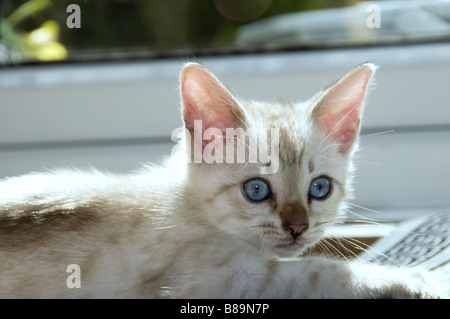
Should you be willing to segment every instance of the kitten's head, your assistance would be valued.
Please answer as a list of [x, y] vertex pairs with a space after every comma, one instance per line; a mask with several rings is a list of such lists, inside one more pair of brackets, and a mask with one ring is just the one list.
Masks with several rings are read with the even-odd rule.
[[188, 63], [183, 69], [180, 77], [183, 119], [186, 127], [186, 149], [190, 162], [188, 166], [188, 186], [195, 215], [193, 219], [205, 224], [212, 234], [222, 233], [239, 239], [243, 245], [254, 247], [268, 256], [287, 257], [297, 256], [322, 238], [324, 227], [331, 224], [343, 210], [346, 196], [351, 192], [351, 158], [355, 148], [359, 130], [360, 116], [367, 87], [376, 67], [371, 64], [364, 64], [354, 69], [331, 87], [320, 92], [304, 103], [291, 103], [244, 101], [236, 99], [203, 65]]

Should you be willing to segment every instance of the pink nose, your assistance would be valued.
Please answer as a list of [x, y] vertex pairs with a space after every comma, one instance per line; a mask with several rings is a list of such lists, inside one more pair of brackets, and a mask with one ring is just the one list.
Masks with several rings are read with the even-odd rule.
[[283, 226], [285, 230], [289, 231], [291, 235], [294, 239], [297, 239], [309, 226], [307, 222], [298, 225], [296, 224], [285, 225]]

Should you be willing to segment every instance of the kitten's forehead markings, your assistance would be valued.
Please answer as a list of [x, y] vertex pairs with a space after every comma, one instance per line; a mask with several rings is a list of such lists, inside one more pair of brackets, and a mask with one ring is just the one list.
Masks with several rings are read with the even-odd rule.
[[280, 149], [279, 153], [280, 161], [286, 166], [292, 165], [297, 167], [303, 163], [305, 152], [305, 142], [301, 140], [296, 140], [290, 133], [285, 130], [280, 130]]

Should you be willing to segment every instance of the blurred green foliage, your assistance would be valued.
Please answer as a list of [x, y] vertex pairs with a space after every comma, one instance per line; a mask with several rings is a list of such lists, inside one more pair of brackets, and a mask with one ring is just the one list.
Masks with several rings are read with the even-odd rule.
[[22, 3], [7, 16], [2, 15], [0, 22], [0, 34], [1, 38], [0, 47], [0, 64], [6, 64], [11, 63], [14, 59], [18, 62], [25, 60], [33, 60], [48, 61], [61, 60], [67, 58], [67, 50], [62, 44], [58, 42], [60, 27], [57, 22], [50, 20], [46, 20], [37, 28], [29, 32], [20, 31], [19, 25], [25, 22], [30, 18], [52, 5], [50, 0], [33, 0]]
[[[46, 21], [51, 20], [56, 22], [60, 27], [59, 40], [67, 49], [70, 57], [74, 58], [87, 52], [142, 49], [153, 52], [171, 52], [178, 50], [182, 53], [197, 48], [217, 48], [224, 47], [232, 43], [237, 28], [241, 25], [252, 21], [238, 21], [226, 16], [220, 12], [215, 2], [224, 2], [228, 0], [149, 0], [40, 0], [22, 1], [18, 0], [2, 0], [0, 4], [0, 20], [8, 22], [1, 35], [4, 40], [11, 42], [7, 33], [14, 29], [14, 34], [36, 30]], [[268, 6], [256, 19], [263, 19], [267, 17], [285, 13], [350, 5], [354, 4], [358, 0], [267, 0]], [[71, 29], [66, 26], [66, 20], [69, 15], [66, 11], [68, 4], [78, 4], [81, 9], [81, 29]], [[17, 15], [17, 9], [26, 3], [32, 3], [41, 5], [16, 21]], [[265, 0], [239, 0], [251, 9], [252, 2]]]

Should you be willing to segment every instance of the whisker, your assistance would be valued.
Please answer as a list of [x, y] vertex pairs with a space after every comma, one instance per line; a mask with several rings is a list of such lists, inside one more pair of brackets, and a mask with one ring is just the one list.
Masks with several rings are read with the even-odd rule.
[[383, 166], [384, 164], [383, 163], [369, 162], [367, 163], [374, 166]]
[[387, 218], [387, 214], [380, 211], [373, 210], [365, 207], [350, 203], [349, 204], [361, 209], [376, 213], [380, 215], [384, 215], [383, 219], [378, 219], [370, 218], [366, 216], [358, 214], [348, 209], [344, 209], [347, 213], [355, 215], [362, 218], [358, 219], [346, 218], [346, 222], [353, 223], [357, 223], [362, 224], [379, 226], [389, 228], [395, 227], [395, 231], [398, 233], [402, 233], [404, 236], [413, 235], [422, 235], [433, 236], [433, 234], [430, 234], [416, 230], [415, 231], [406, 226], [404, 227], [396, 221]]
[[[348, 238], [340, 238], [339, 240], [344, 242], [347, 243], [354, 248], [359, 249], [357, 250], [366, 251], [371, 246], [361, 241], [351, 237]], [[353, 252], [352, 252], [356, 257], [357, 255], [357, 254]]]
[[315, 247], [319, 249], [322, 254], [326, 257], [330, 257], [334, 255], [330, 250], [325, 243], [325, 240], [321, 240], [321, 241], [317, 243]]
[[250, 146], [245, 140], [243, 140], [240, 138], [236, 136], [234, 137], [229, 137], [227, 138], [232, 138], [241, 143], [250, 151], [257, 156], [258, 154], [257, 150], [255, 150], [252, 148]]
[[[253, 149], [246, 141], [236, 136], [232, 136], [234, 137], [227, 137], [227, 139], [233, 139], [240, 143], [242, 143], [245, 147], [246, 150], [250, 150], [248, 151], [251, 152], [258, 158], [258, 154], [257, 150]], [[245, 169], [250, 162], [249, 160], [246, 160], [245, 165], [241, 168], [235, 172], [234, 172], [235, 174], [240, 172], [241, 170]], [[263, 165], [260, 163], [253, 163], [259, 165], [260, 168]]]
[[369, 134], [365, 135], [362, 136], [364, 137], [368, 137], [382, 135], [390, 133], [395, 132], [395, 130], [389, 130], [385, 131], [374, 133]]
[[266, 236], [264, 234], [261, 238], [261, 247], [260, 245], [261, 252], [263, 256], [270, 256], [270, 248], [268, 244], [268, 240], [264, 237]]
[[[327, 240], [331, 241], [330, 244], [331, 245], [335, 248], [334, 249], [339, 256], [343, 258], [347, 261], [349, 261], [348, 256], [345, 255], [343, 251], [347, 252], [350, 256], [352, 252], [346, 247], [343, 245], [339, 238], [335, 237], [337, 238], [329, 237], [331, 238], [327, 238]], [[331, 242], [335, 243], [338, 247], [337, 247], [331, 243]], [[341, 249], [343, 250], [342, 252]]]
[[[324, 238], [324, 240], [322, 242], [330, 248], [332, 253], [335, 257], [339, 257], [344, 259], [348, 262], [348, 258], [334, 245], [329, 241], [332, 241], [336, 243], [337, 243], [335, 239], [333, 238]], [[338, 243], [339, 245], [343, 247], [344, 246]]]
[[321, 155], [319, 155], [327, 149], [331, 147], [341, 146], [344, 144], [337, 143], [333, 143], [328, 145], [322, 149], [317, 153], [316, 152], [315, 157], [321, 157]]
[[248, 240], [253, 236], [257, 233], [256, 232], [252, 232], [251, 234], [246, 237], [245, 237], [239, 241], [233, 246], [225, 252], [225, 255], [227, 255], [232, 252], [232, 250], [236, 249], [238, 247]]
[[372, 209], [362, 206], [355, 204], [356, 203], [347, 202], [347, 204], [353, 207], [370, 212], [382, 215], [386, 215], [386, 214], [380, 211]]
[[241, 171], [246, 168], [249, 163], [248, 160], [243, 167], [233, 173], [235, 174], [239, 173]]
[[343, 222], [349, 224], [347, 223], [358, 224], [361, 226], [367, 225], [368, 226], [377, 226], [386, 227], [390, 227], [390, 226], [386, 224], [379, 221], [368, 219], [352, 219], [348, 218], [344, 220], [343, 221]]

